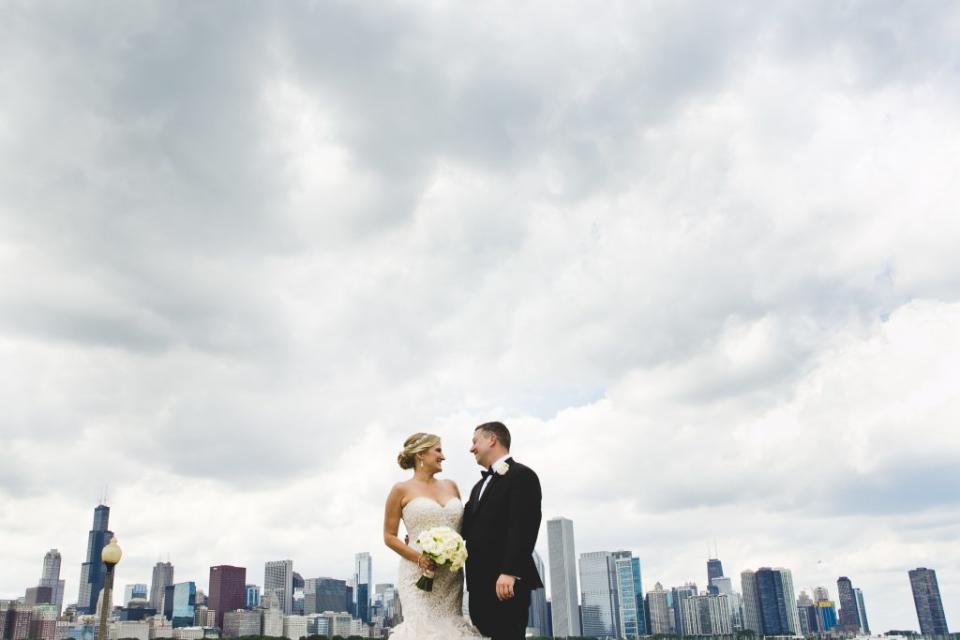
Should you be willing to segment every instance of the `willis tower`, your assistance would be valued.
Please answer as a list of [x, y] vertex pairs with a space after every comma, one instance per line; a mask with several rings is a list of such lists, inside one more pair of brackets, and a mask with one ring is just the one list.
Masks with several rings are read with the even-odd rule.
[[82, 565], [80, 580], [80, 587], [77, 605], [77, 612], [81, 614], [95, 614], [98, 601], [104, 583], [106, 568], [101, 559], [102, 550], [112, 538], [113, 534], [108, 528], [110, 508], [101, 504], [94, 511], [93, 527], [88, 536], [86, 560]]

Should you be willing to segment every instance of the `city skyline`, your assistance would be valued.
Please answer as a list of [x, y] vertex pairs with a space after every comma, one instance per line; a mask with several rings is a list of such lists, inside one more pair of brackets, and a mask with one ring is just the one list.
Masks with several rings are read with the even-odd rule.
[[[698, 634], [704, 623], [727, 634], [727, 624], [737, 624], [774, 634], [807, 628], [806, 613], [796, 607], [809, 597], [807, 589], [796, 586], [791, 569], [762, 567], [759, 571], [745, 570], [738, 575], [741, 592], [734, 592], [732, 576], [724, 575], [723, 560], [706, 556], [705, 579], [688, 581], [689, 593], [684, 585], [672, 586], [674, 602], [692, 596], [699, 600], [688, 607], [671, 608], [670, 625], [688, 633], [691, 624]], [[623, 598], [627, 593], [648, 596], [661, 586], [661, 580], [656, 580], [656, 588], [645, 588], [641, 583], [641, 560], [628, 551], [575, 551], [576, 540], [572, 520], [559, 516], [544, 521], [544, 526], [553, 531], [551, 564], [564, 563], [571, 553], [575, 559], [573, 567], [584, 635], [602, 635], [627, 628], [645, 628], [627, 625], [624, 611], [635, 605], [632, 620], [637, 621], [636, 611], [648, 606], [645, 600], [623, 606]], [[219, 598], [212, 577], [228, 571], [236, 603], [246, 602], [249, 588], [254, 587], [278, 595], [277, 605], [284, 616], [293, 613], [293, 581], [300, 576], [293, 559], [264, 562], [265, 571], [263, 585], [250, 584], [246, 579], [246, 568], [227, 565], [210, 565], [211, 581], [204, 585], [198, 578], [167, 585], [167, 596], [177, 592], [180, 605], [192, 600], [194, 593], [206, 593], [207, 600]], [[832, 599], [825, 583], [809, 589], [815, 599], [808, 602], [830, 601], [833, 625], [851, 627], [870, 633], [862, 588], [853, 586], [849, 577], [841, 576], [836, 579], [836, 598]], [[944, 607], [935, 573], [924, 568], [908, 570], [911, 593], [917, 607], [914, 627], [899, 625], [890, 629], [910, 629], [921, 625], [920, 601], [924, 603], [925, 624], [930, 628], [944, 629]], [[354, 572], [347, 581], [324, 576], [306, 579], [300, 587], [306, 597], [316, 593], [318, 582], [358, 584], [358, 572], [364, 572], [364, 584], [385, 587], [391, 583], [380, 583], [371, 552], [356, 552], [352, 554]], [[40, 586], [57, 574], [62, 557], [57, 549], [49, 549], [43, 558]], [[160, 561], [154, 564], [152, 582], [161, 586], [174, 575], [175, 565], [170, 561]], [[110, 509], [102, 504], [94, 508], [94, 527], [87, 540], [100, 540], [93, 533], [106, 530]], [[152, 602], [153, 584], [127, 582], [123, 590], [114, 589], [113, 598], [116, 604], [118, 590], [125, 597], [136, 590]], [[717, 622], [718, 606], [726, 609], [736, 603], [743, 608], [740, 613], [725, 622]], [[363, 609], [358, 607], [356, 586], [346, 586], [346, 598], [352, 601], [355, 615], [363, 619]], [[778, 601], [794, 602], [794, 608], [771, 613], [768, 608]], [[545, 591], [546, 599], [552, 600], [550, 576], [548, 572]], [[167, 604], [162, 611], [174, 616], [174, 605]], [[312, 614], [326, 609], [306, 604]], [[283, 611], [285, 600], [291, 601], [290, 611]], [[719, 606], [714, 602], [717, 596], [725, 598]], [[284, 585], [292, 585], [286, 598]], [[538, 567], [544, 566], [535, 551]], [[216, 618], [218, 625], [223, 613], [218, 611]], [[179, 594], [188, 584], [190, 591]], [[934, 621], [930, 623], [930, 606]]]
[[[253, 584], [269, 560], [293, 559], [302, 577], [352, 577], [356, 552], [372, 553], [372, 584], [393, 581], [397, 558], [382, 545], [384, 503], [391, 487], [411, 476], [395, 463], [404, 439], [423, 430], [443, 437], [444, 472], [465, 498], [481, 475], [468, 449], [475, 425], [498, 419], [511, 429], [514, 456], [541, 478], [544, 519], [561, 515], [575, 522], [577, 553], [629, 550], [642, 564], [644, 586], [705, 585], [705, 549], [736, 582], [744, 569], [787, 567], [799, 591], [849, 578], [863, 593], [871, 631], [917, 625], [907, 570], [935, 567], [947, 622], [960, 621], [960, 438], [960, 251], [956, 159], [960, 154], [960, 3], [835, 1], [572, 3], [531, 0], [521, 12], [510, 3], [174, 3], [134, 0], [109, 7], [66, 2], [0, 2], [0, 434], [0, 594], [15, 596], [36, 584], [44, 552], [59, 549], [65, 604], [77, 598], [95, 502], [109, 486], [110, 525], [125, 551], [116, 584], [150, 583], [157, 560], [172, 559], [176, 580], [206, 585], [211, 565], [245, 566]], [[537, 550], [550, 571], [545, 526]]]

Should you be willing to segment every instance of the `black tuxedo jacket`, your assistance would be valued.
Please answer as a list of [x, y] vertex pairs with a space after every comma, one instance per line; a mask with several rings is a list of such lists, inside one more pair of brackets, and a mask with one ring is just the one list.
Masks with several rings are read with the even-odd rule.
[[494, 474], [481, 499], [479, 495], [484, 480], [482, 479], [474, 486], [464, 511], [462, 533], [467, 545], [466, 580], [468, 590], [488, 589], [492, 592], [500, 573], [520, 578], [515, 587], [533, 590], [544, 586], [532, 557], [541, 521], [541, 489], [538, 477], [533, 470], [508, 458], [509, 470], [503, 475]]

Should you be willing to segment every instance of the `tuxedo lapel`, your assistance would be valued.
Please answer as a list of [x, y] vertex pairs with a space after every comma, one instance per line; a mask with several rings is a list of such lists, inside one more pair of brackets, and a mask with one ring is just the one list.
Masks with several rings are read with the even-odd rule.
[[[487, 503], [494, 493], [495, 487], [497, 487], [505, 481], [505, 477], [500, 475], [495, 472], [485, 490], [483, 490], [482, 496], [478, 495], [478, 503], [474, 511], [479, 510], [483, 505]], [[506, 459], [505, 462], [509, 465], [513, 465], [513, 457]]]
[[479, 506], [479, 494], [480, 490], [483, 485], [483, 481], [481, 478], [481, 481], [477, 482], [473, 488], [471, 492], [469, 503], [470, 503], [470, 508], [469, 512], [472, 513], [476, 512], [476, 511]]

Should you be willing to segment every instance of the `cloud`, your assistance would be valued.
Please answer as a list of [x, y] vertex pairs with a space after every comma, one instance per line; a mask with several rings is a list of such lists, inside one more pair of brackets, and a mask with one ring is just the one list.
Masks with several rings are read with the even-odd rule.
[[124, 576], [145, 582], [152, 562], [170, 553], [180, 579], [204, 580], [211, 563], [241, 563], [255, 582], [264, 560], [292, 556], [303, 575], [349, 575], [353, 552], [374, 549], [378, 577], [392, 580], [393, 558], [380, 545], [381, 500], [402, 474], [392, 462], [405, 435], [428, 428], [444, 436], [449, 473], [466, 490], [477, 475], [465, 451], [471, 426], [496, 416], [509, 421], [521, 456], [543, 476], [546, 514], [574, 517], [580, 551], [626, 546], [641, 555], [647, 586], [701, 578], [705, 544], [718, 537], [729, 574], [766, 563], [793, 567], [800, 588], [848, 574], [865, 590], [874, 628], [914, 627], [904, 572], [915, 564], [937, 565], [944, 594], [957, 591], [960, 559], [949, 546], [957, 529], [954, 370], [960, 289], [954, 159], [960, 147], [955, 46], [959, 14], [949, 6], [888, 3], [591, 7], [269, 5], [232, 7], [130, 3], [107, 9], [12, 5], [0, 8], [0, 311], [0, 431], [6, 456], [0, 470], [0, 517], [8, 534], [0, 593], [14, 596], [33, 581], [42, 552], [55, 545], [63, 552], [68, 595], [74, 594], [91, 507], [105, 485], [111, 485], [114, 526], [125, 546]]

